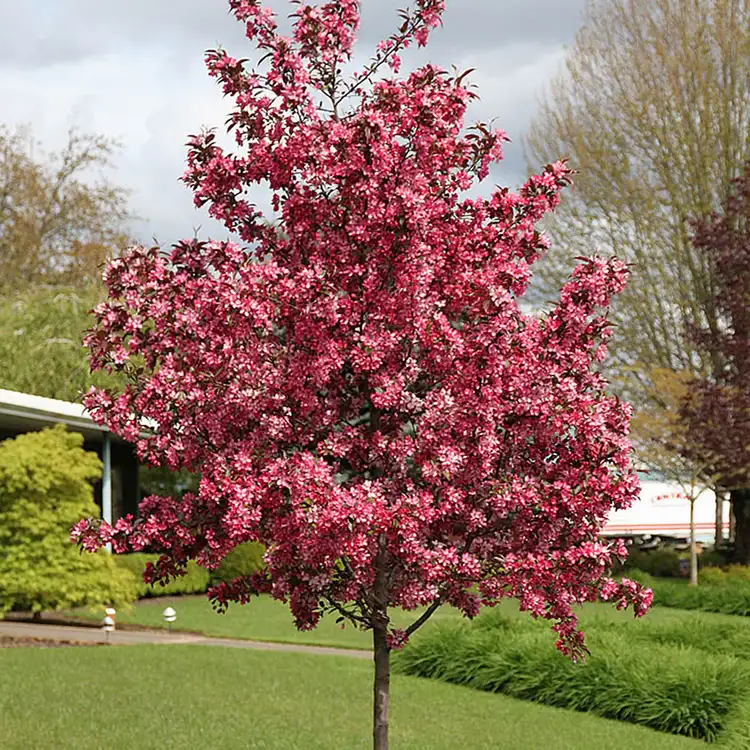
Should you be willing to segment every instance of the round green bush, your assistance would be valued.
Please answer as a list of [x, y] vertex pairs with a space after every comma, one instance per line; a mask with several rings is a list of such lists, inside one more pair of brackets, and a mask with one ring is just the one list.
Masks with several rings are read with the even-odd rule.
[[210, 581], [212, 586], [221, 582], [230, 582], [238, 577], [247, 576], [264, 569], [265, 565], [263, 557], [265, 549], [262, 544], [255, 542], [247, 542], [237, 546], [229, 553], [218, 567], [210, 573]]

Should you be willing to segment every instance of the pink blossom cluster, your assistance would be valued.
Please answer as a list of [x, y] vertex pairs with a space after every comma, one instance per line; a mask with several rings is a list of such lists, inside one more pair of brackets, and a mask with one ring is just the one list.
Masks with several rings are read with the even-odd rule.
[[[129, 378], [122, 393], [94, 390], [84, 400], [94, 417], [136, 444], [141, 458], [153, 464], [201, 473], [199, 490], [180, 499], [151, 497], [143, 501], [138, 517], [109, 526], [92, 520], [78, 525], [73, 534], [87, 549], [110, 541], [117, 550], [153, 548], [165, 555], [150, 577], [176, 575], [190, 557], [213, 567], [236, 545], [252, 539], [266, 544], [267, 572], [215, 588], [211, 593], [219, 608], [264, 591], [289, 604], [299, 628], [311, 628], [329, 610], [364, 628], [388, 625], [388, 609], [451, 604], [470, 616], [510, 595], [535, 616], [555, 620], [561, 649], [577, 654], [583, 646], [572, 605], [601, 597], [644, 613], [651, 594], [628, 581], [613, 582], [607, 572], [624, 548], [597, 540], [608, 511], [629, 505], [639, 490], [629, 459], [629, 406], [608, 394], [596, 367], [610, 330], [603, 311], [628, 278], [625, 264], [615, 259], [582, 260], [549, 315], [525, 316], [517, 303], [530, 284], [532, 266], [548, 246], [535, 224], [556, 206], [571, 174], [562, 161], [548, 166], [515, 193], [496, 187], [488, 198], [465, 197], [501, 158], [505, 134], [481, 124], [467, 129], [464, 118], [471, 95], [463, 78], [429, 64], [400, 79], [383, 75], [399, 48], [423, 43], [440, 20], [444, 2], [420, 0], [396, 34], [380, 46], [366, 71], [346, 81], [337, 66], [350, 57], [359, 16], [355, 0], [296, 5], [293, 36], [279, 36], [272, 12], [252, 0], [232, 0], [230, 6], [266, 59], [262, 71], [217, 50], [206, 56], [209, 70], [236, 104], [227, 122], [241, 148], [230, 154], [208, 133], [191, 138], [185, 182], [195, 190], [195, 200], [247, 243], [182, 241], [167, 252], [138, 246], [105, 272], [110, 298], [95, 310], [97, 322], [87, 340], [93, 367], [119, 370]], [[265, 221], [247, 192], [258, 184], [270, 186], [280, 221]], [[389, 646], [402, 646], [414, 628], [390, 631]]]

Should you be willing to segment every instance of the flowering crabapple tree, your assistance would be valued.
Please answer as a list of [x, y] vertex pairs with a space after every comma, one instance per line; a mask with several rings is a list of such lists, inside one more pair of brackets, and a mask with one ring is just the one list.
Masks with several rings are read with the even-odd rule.
[[[546, 317], [524, 316], [517, 304], [547, 243], [534, 225], [554, 207], [571, 174], [563, 163], [550, 164], [516, 193], [496, 187], [488, 198], [465, 197], [501, 156], [505, 134], [482, 123], [467, 129], [463, 121], [472, 95], [461, 76], [428, 64], [399, 79], [399, 53], [413, 43], [423, 47], [444, 13], [444, 0], [419, 0], [362, 71], [346, 77], [359, 20], [357, 0], [335, 0], [315, 7], [296, 2], [291, 36], [280, 35], [273, 13], [255, 0], [230, 0], [231, 9], [261, 54], [257, 68], [220, 50], [207, 52], [207, 68], [235, 104], [227, 123], [238, 144], [234, 153], [222, 148], [211, 131], [190, 138], [186, 182], [204, 206], [243, 242], [181, 241], [168, 252], [138, 246], [105, 271], [110, 299], [95, 309], [97, 322], [87, 340], [94, 367], [121, 371], [129, 384], [120, 392], [93, 390], [85, 400], [94, 417], [136, 445], [142, 458], [150, 464], [201, 472], [199, 489], [180, 498], [147, 497], [137, 518], [125, 517], [112, 526], [91, 519], [78, 525], [73, 535], [87, 549], [110, 542], [117, 552], [151, 547], [163, 555], [146, 576], [153, 581], [180, 574], [189, 558], [215, 567], [232, 548], [251, 539], [266, 544], [266, 571], [215, 587], [208, 593], [220, 609], [263, 592], [288, 603], [298, 628], [311, 630], [326, 613], [374, 633], [374, 747], [388, 747], [389, 656], [444, 603], [471, 617], [504, 597], [517, 597], [522, 609], [553, 621], [559, 649], [576, 657], [585, 650], [572, 604], [602, 598], [644, 613], [652, 595], [632, 582], [608, 579], [610, 564], [625, 548], [597, 540], [607, 512], [629, 505], [639, 488], [629, 461], [629, 407], [607, 394], [597, 368], [609, 330], [603, 310], [626, 282], [627, 267], [616, 259], [583, 260]], [[268, 186], [278, 221], [267, 220], [249, 200], [248, 187]], [[393, 609], [420, 610], [408, 628], [395, 628], [389, 618]]]

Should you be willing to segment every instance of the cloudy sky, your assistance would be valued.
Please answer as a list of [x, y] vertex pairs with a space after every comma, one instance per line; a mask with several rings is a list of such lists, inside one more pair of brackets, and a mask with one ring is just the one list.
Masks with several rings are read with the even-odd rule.
[[[29, 123], [45, 148], [59, 148], [71, 126], [117, 138], [122, 143], [111, 177], [132, 190], [131, 209], [143, 218], [133, 229], [142, 242], [154, 237], [167, 245], [201, 227], [201, 234], [224, 235], [203, 213], [193, 208], [190, 192], [178, 182], [185, 160], [185, 136], [205, 126], [221, 126], [228, 110], [214, 82], [206, 76], [202, 51], [220, 44], [233, 56], [254, 57], [240, 25], [227, 12], [227, 0], [0, 0], [0, 92], [3, 122], [8, 125]], [[434, 33], [429, 48], [405, 59], [405, 69], [427, 59], [444, 67], [477, 68], [472, 77], [481, 97], [471, 113], [473, 119], [494, 119], [513, 139], [494, 181], [516, 186], [526, 172], [520, 142], [541, 92], [562, 63], [565, 46], [570, 44], [580, 24], [585, 0], [448, 0], [443, 28]], [[356, 53], [363, 61], [379, 39], [388, 36], [397, 26], [396, 10], [408, 0], [362, 0], [362, 26]], [[287, 15], [287, 0], [270, 0], [269, 4]]]

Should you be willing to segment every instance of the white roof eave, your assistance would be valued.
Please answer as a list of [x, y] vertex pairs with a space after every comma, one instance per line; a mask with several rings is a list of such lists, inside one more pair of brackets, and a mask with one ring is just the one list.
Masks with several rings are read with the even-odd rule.
[[[4, 416], [50, 424], [62, 423], [76, 430], [92, 431], [104, 434], [110, 432], [109, 428], [95, 422], [83, 405], [0, 388], [0, 426]], [[146, 429], [153, 426], [146, 424]], [[143, 436], [149, 433], [143, 432]]]

